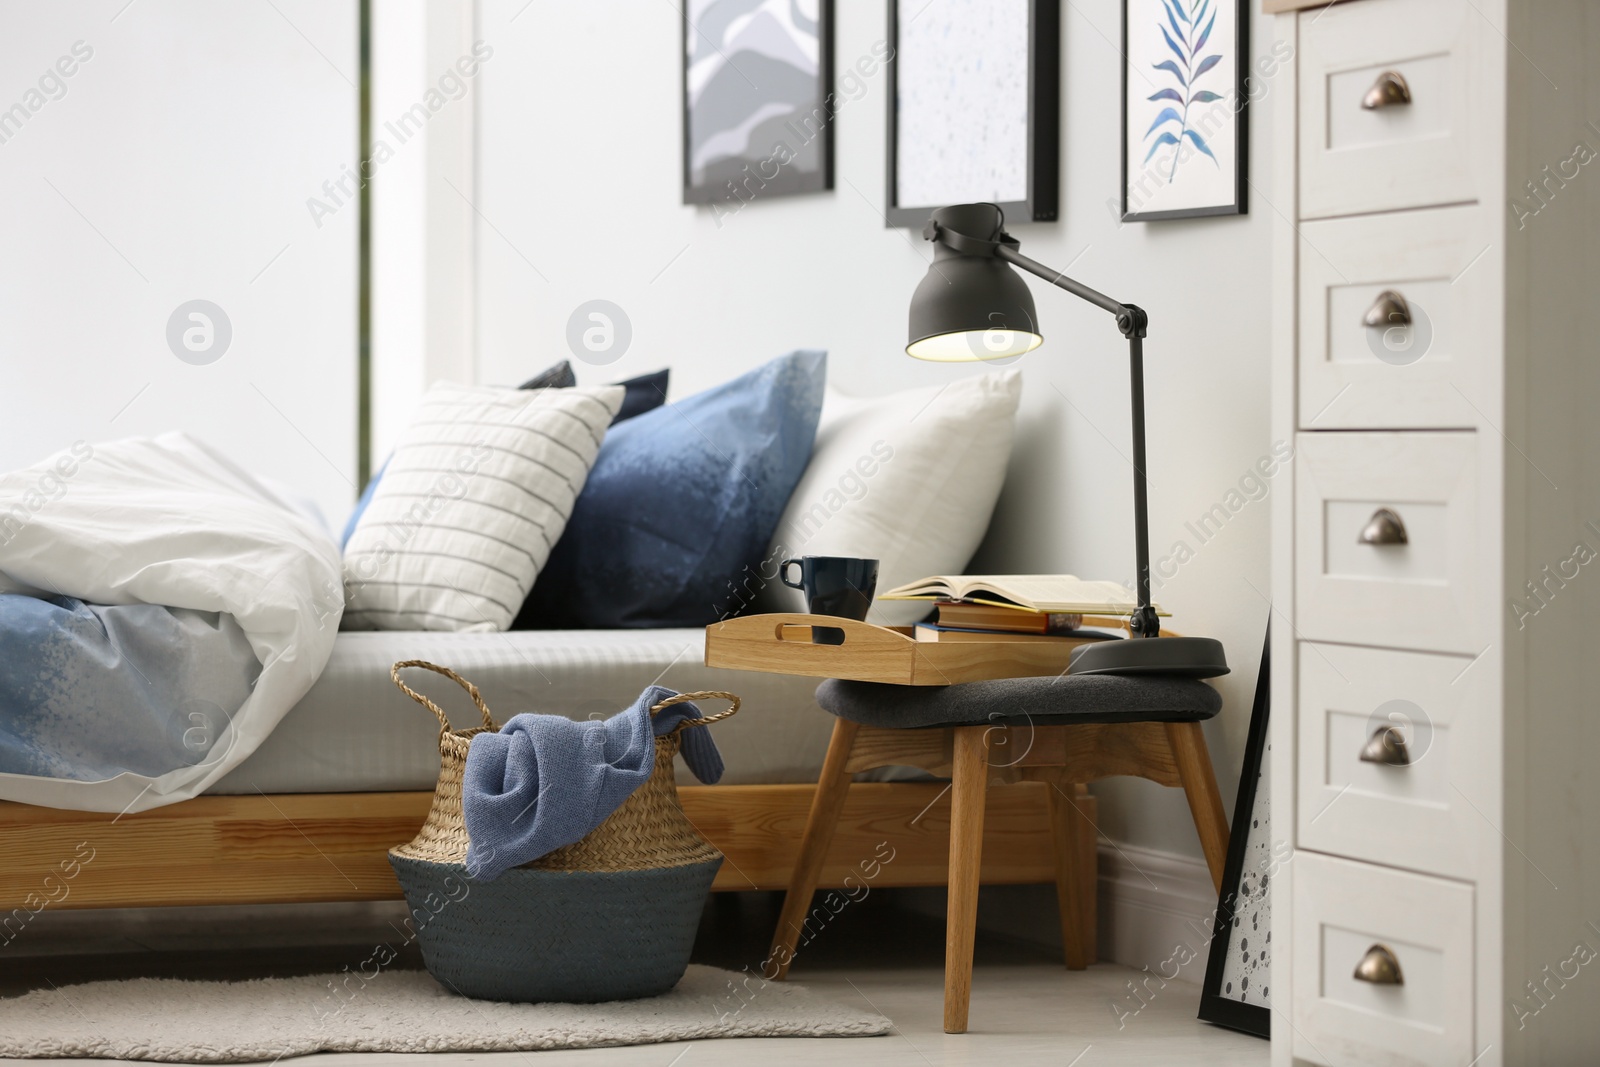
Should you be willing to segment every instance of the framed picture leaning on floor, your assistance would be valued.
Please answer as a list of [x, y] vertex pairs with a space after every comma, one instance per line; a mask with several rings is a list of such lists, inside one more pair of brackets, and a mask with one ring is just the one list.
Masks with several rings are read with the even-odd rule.
[[1270, 886], [1280, 864], [1288, 860], [1290, 849], [1286, 840], [1273, 841], [1269, 790], [1270, 742], [1270, 624], [1263, 650], [1231, 830], [1229, 845], [1198, 1016], [1201, 1020], [1262, 1037], [1270, 1037]]

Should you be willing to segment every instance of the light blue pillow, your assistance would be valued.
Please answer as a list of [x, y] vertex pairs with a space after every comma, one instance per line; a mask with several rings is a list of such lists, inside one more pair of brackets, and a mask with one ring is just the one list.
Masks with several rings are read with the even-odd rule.
[[341, 533], [340, 542], [341, 549], [346, 546], [368, 507], [388, 466], [389, 458], [386, 458], [375, 473], [371, 476]]
[[513, 628], [639, 628], [707, 625], [724, 615], [743, 579], [758, 572], [778, 521], [811, 456], [825, 382], [826, 352], [803, 350], [786, 355], [725, 384], [611, 427], [569, 520]]

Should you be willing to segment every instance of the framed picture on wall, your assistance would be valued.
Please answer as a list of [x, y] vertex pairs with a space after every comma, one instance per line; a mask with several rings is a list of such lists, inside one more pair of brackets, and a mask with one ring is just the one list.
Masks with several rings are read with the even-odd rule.
[[1122, 220], [1149, 221], [1246, 213], [1249, 0], [1123, 0], [1122, 141]]
[[935, 208], [950, 204], [993, 201], [1014, 221], [1048, 221], [1058, 218], [1060, 33], [1059, 0], [908, 0], [889, 0], [888, 40], [894, 49], [888, 67], [887, 179], [886, 224], [921, 228]]
[[732, 210], [762, 198], [826, 191], [833, 188], [833, 0], [791, 0], [783, 5], [742, 3], [737, 0], [686, 0], [683, 12], [683, 202], [687, 204], [728, 204]]
[[1269, 795], [1270, 625], [1256, 688], [1219, 902], [1216, 914], [1198, 1017], [1202, 1020], [1262, 1037], [1270, 1037], [1270, 885], [1287, 848], [1272, 842]]

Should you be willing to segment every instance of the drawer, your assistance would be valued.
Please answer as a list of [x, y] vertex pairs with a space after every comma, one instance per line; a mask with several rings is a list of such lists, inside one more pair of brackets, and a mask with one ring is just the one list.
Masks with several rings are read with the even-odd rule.
[[1300, 229], [1308, 250], [1300, 256], [1299, 309], [1299, 426], [1304, 429], [1416, 429], [1476, 427], [1490, 391], [1485, 379], [1499, 352], [1494, 289], [1499, 273], [1484, 261], [1493, 259], [1486, 208], [1470, 206], [1311, 222]]
[[1297, 434], [1295, 501], [1296, 628], [1302, 639], [1474, 654], [1482, 650], [1488, 612], [1480, 605], [1477, 542], [1476, 433], [1342, 433]]
[[[1326, 1067], [1379, 1064], [1459, 1067], [1474, 1062], [1473, 989], [1474, 970], [1473, 889], [1468, 885], [1297, 851], [1293, 858], [1292, 921], [1293, 1055]], [[1355, 977], [1358, 966], [1372, 950], [1387, 951], [1398, 966], [1398, 983], [1378, 984]]]
[[[1499, 109], [1489, 108], [1490, 67], [1479, 60], [1489, 28], [1473, 4], [1449, 0], [1385, 0], [1381, 3], [1342, 4], [1298, 16], [1300, 218], [1314, 218], [1476, 201], [1483, 192], [1478, 185], [1494, 173], [1478, 156], [1487, 148], [1479, 131], [1494, 130]], [[1402, 77], [1410, 103], [1393, 102], [1370, 110], [1363, 104], [1389, 71]]]
[[1469, 674], [1472, 658], [1304, 642], [1298, 645], [1298, 843], [1300, 847], [1472, 881], [1479, 868], [1478, 843], [1487, 824], [1475, 808], [1492, 807], [1488, 798], [1472, 795], [1490, 781], [1491, 723], [1488, 713], [1492, 692]]

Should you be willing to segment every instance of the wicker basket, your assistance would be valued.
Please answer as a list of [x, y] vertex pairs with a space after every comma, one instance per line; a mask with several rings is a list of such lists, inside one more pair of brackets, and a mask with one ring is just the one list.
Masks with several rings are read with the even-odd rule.
[[[472, 880], [466, 864], [469, 840], [462, 810], [462, 781], [471, 737], [498, 728], [476, 687], [452, 671], [422, 660], [396, 662], [391, 673], [396, 684], [440, 721], [441, 769], [429, 815], [413, 841], [390, 850], [389, 857], [404, 890], [427, 969], [444, 985], [466, 996], [492, 1000], [589, 1002], [636, 998], [667, 992], [684, 974], [704, 903], [723, 856], [688, 822], [677, 797], [674, 768], [683, 729], [703, 726], [738, 712], [739, 698], [724, 692], [685, 693], [652, 707], [652, 715], [675, 703], [712, 697], [728, 699], [733, 707], [719, 714], [685, 721], [658, 739], [652, 776], [586, 837], [487, 882]], [[441, 707], [400, 680], [401, 670], [421, 667], [451, 678], [466, 690], [482, 716], [483, 726], [454, 731]]]

